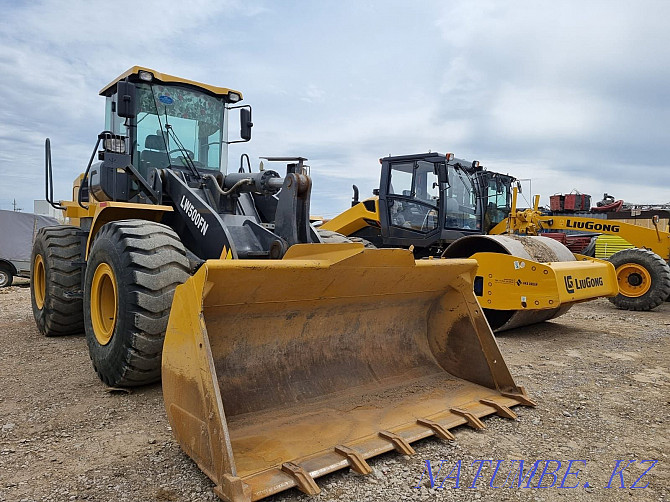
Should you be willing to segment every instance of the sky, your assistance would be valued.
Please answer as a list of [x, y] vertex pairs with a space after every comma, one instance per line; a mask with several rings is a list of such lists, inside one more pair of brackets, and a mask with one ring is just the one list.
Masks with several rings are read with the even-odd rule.
[[185, 4], [148, 0], [137, 1], [57, 0], [23, 2], [0, 0], [0, 209], [11, 209], [13, 200], [26, 211], [32, 211], [34, 199], [44, 199], [44, 139], [51, 138], [56, 199], [69, 199], [73, 179], [85, 169], [99, 132], [104, 129], [104, 99], [97, 94], [111, 80], [134, 65], [244, 92], [244, 103], [253, 105], [253, 141], [231, 146], [230, 164], [237, 167], [241, 153], [248, 153], [256, 167], [260, 156], [307, 156], [313, 181], [311, 213], [331, 217], [349, 207], [354, 183], [365, 197], [379, 184], [379, 157], [436, 151], [479, 162], [489, 169], [532, 180], [531, 192], [542, 194], [541, 204], [548, 204], [550, 195], [577, 190], [599, 200], [605, 192], [634, 203], [670, 203], [670, 33], [670, 2], [662, 1], [428, 1], [347, 1], [191, 0]]

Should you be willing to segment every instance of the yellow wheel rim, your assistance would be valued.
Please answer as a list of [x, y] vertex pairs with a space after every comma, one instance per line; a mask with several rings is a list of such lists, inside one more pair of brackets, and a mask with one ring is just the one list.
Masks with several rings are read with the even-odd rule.
[[117, 317], [117, 286], [114, 274], [110, 266], [105, 263], [101, 263], [95, 270], [92, 281], [90, 301], [91, 305], [90, 309], [92, 324], [95, 336], [98, 342], [103, 346], [109, 343], [113, 334]]
[[621, 294], [628, 297], [638, 297], [642, 296], [648, 292], [651, 286], [651, 276], [647, 270], [641, 265], [634, 263], [626, 263], [619, 266], [616, 270], [618, 284]]
[[33, 287], [35, 302], [38, 309], [40, 310], [44, 307], [46, 292], [46, 282], [44, 261], [41, 254], [37, 254], [33, 264]]

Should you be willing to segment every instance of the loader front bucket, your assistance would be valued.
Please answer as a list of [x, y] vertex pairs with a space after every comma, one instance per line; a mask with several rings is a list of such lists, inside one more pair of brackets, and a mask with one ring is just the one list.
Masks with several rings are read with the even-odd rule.
[[372, 472], [365, 459], [392, 450], [412, 454], [411, 442], [433, 435], [453, 440], [449, 428], [463, 424], [482, 429], [481, 417], [494, 413], [512, 418], [516, 415], [508, 408], [520, 404], [533, 405], [521, 387], [516, 386], [474, 296], [472, 281], [477, 262], [467, 259], [415, 261], [410, 251], [398, 249], [366, 249], [360, 244], [309, 244], [293, 246], [282, 260], [210, 260], [193, 277], [176, 289], [164, 346], [162, 367], [164, 400], [172, 430], [183, 449], [216, 484], [215, 491], [222, 499], [236, 502], [257, 500], [294, 486], [311, 495], [319, 492], [315, 478], [348, 466], [363, 475]]

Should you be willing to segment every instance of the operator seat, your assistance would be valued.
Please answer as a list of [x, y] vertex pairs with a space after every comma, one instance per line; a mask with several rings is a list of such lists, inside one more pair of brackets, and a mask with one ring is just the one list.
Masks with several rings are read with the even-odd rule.
[[165, 168], [169, 167], [170, 162], [163, 137], [156, 135], [148, 135], [145, 140], [145, 149], [140, 153], [141, 165], [140, 172], [145, 178], [150, 168]]

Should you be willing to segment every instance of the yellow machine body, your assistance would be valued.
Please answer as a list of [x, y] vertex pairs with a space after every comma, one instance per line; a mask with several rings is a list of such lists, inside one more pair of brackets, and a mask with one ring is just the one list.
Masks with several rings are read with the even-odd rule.
[[[621, 241], [629, 243], [636, 247], [620, 250], [609, 257], [615, 268], [615, 275], [619, 293], [610, 300], [618, 307], [629, 310], [651, 310], [670, 298], [670, 233], [660, 229], [658, 216], [651, 218], [651, 225], [655, 228], [650, 228], [615, 220], [564, 215], [543, 215], [539, 209], [539, 194], [534, 197], [533, 207], [523, 210], [517, 209], [517, 191], [515, 187], [513, 193], [511, 210], [508, 217], [491, 230], [491, 234], [523, 234], [531, 236], [538, 235], [541, 230], [575, 230], [597, 234], [603, 234], [599, 238], [611, 239], [613, 235]], [[596, 243], [596, 252], [600, 251]]]
[[[61, 308], [62, 316], [78, 317], [66, 329], [85, 331], [94, 369], [106, 384], [130, 386], [153, 382], [160, 370], [166, 410], [174, 435], [182, 448], [214, 482], [217, 495], [228, 502], [250, 502], [296, 486], [309, 495], [320, 491], [314, 479], [347, 466], [364, 475], [373, 472], [365, 459], [393, 450], [412, 455], [412, 442], [432, 435], [453, 440], [450, 428], [465, 424], [478, 429], [485, 427], [480, 418], [492, 414], [514, 419], [513, 405], [535, 405], [512, 377], [472, 289], [478, 263], [468, 259], [416, 261], [406, 249], [367, 249], [361, 244], [294, 243], [318, 240], [297, 231], [304, 230], [311, 182], [305, 174], [289, 171], [277, 195], [275, 218], [262, 220], [248, 192], [232, 193], [259, 180], [258, 193], [271, 198], [276, 193], [260, 184], [266, 174], [239, 180], [223, 191], [225, 178], [198, 176], [193, 162], [190, 181], [172, 172], [172, 159], [143, 197], [115, 197], [102, 190], [102, 175], [95, 191], [91, 166], [74, 183], [72, 200], [60, 202], [65, 216], [89, 235], [83, 243], [80, 230], [70, 226], [42, 239], [34, 262], [37, 272], [34, 314], [44, 334], [70, 334], [51, 328], [49, 301]], [[241, 98], [241, 93], [163, 74], [135, 66], [100, 91], [107, 98], [117, 97], [120, 81], [130, 74], [202, 89], [211, 95]], [[61, 274], [47, 274], [46, 250], [66, 246], [77, 260], [59, 260], [57, 266], [87, 263], [76, 283], [50, 287], [46, 280]], [[219, 209], [218, 236], [196, 223], [201, 215]], [[108, 171], [141, 181], [131, 164]], [[211, 253], [204, 244], [226, 236], [222, 252]], [[97, 154], [101, 163], [118, 161], [104, 144]], [[244, 260], [232, 249], [234, 241], [251, 250]], [[48, 298], [54, 290], [78, 293], [83, 282], [83, 294]], [[201, 254], [186, 255], [190, 245], [201, 245]], [[263, 230], [280, 226], [284, 231], [268, 237]], [[145, 139], [143, 152], [133, 145], [135, 155], [153, 149]], [[133, 102], [130, 85], [120, 99]], [[81, 302], [74, 310], [61, 307], [72, 300]], [[113, 118], [134, 121], [127, 112]], [[192, 223], [201, 234], [185, 232]], [[160, 182], [162, 198], [153, 190]]]
[[479, 300], [483, 307], [494, 308], [501, 310], [553, 309], [557, 306], [591, 300], [595, 297], [605, 297], [617, 295], [615, 270], [609, 262], [591, 259], [580, 261], [565, 261], [550, 263], [541, 263], [499, 253], [475, 253], [471, 258], [476, 260], [479, 264], [477, 275], [483, 278], [482, 296]]
[[365, 459], [393, 450], [412, 455], [411, 442], [433, 435], [453, 440], [449, 428], [464, 424], [482, 429], [480, 418], [493, 413], [513, 419], [512, 405], [534, 405], [513, 379], [474, 295], [472, 282], [478, 264], [473, 260], [415, 260], [411, 252], [401, 249], [366, 249], [360, 244], [303, 244], [292, 246], [282, 260], [209, 260], [195, 274], [176, 290], [163, 350], [162, 376], [165, 405], [173, 433], [184, 449], [216, 484], [216, 493], [225, 500], [236, 502], [256, 500], [295, 486], [309, 495], [320, 492], [314, 479], [347, 466], [364, 475], [372, 472]]
[[662, 231], [659, 227], [657, 220], [652, 220], [656, 228], [650, 228], [621, 221], [598, 218], [580, 217], [557, 215], [543, 215], [539, 210], [539, 196], [535, 196], [533, 208], [522, 210], [516, 209], [516, 201], [517, 193], [514, 189], [512, 209], [508, 217], [491, 230], [491, 234], [517, 233], [531, 235], [536, 235], [542, 230], [576, 230], [582, 232], [591, 232], [599, 234], [618, 236], [634, 246], [651, 250], [666, 261], [670, 261], [670, 232]]
[[375, 196], [355, 205], [338, 215], [322, 224], [319, 228], [340, 233], [346, 236], [350, 235], [368, 226], [381, 226], [379, 214], [379, 198]]

